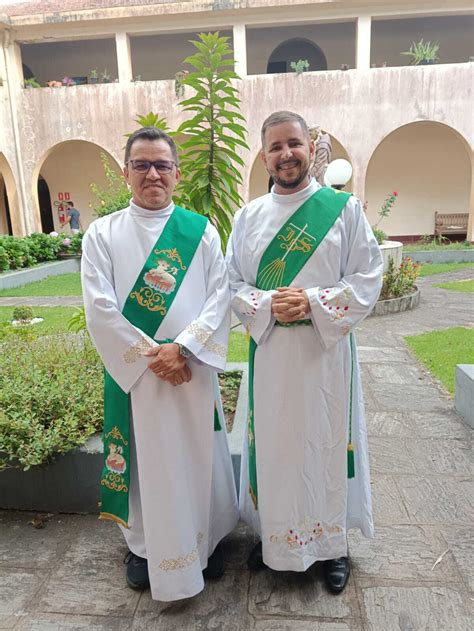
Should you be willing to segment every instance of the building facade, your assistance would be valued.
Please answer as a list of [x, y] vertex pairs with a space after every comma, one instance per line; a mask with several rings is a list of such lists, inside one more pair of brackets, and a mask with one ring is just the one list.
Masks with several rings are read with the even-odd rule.
[[[183, 60], [194, 51], [190, 42], [201, 32], [217, 31], [228, 36], [234, 50], [235, 66], [250, 150], [241, 154], [245, 161], [242, 194], [245, 200], [266, 192], [268, 179], [259, 157], [261, 123], [272, 112], [281, 108], [297, 111], [313, 126], [321, 126], [333, 138], [333, 158], [346, 157], [354, 166], [350, 188], [366, 202], [369, 219], [374, 224], [384, 200], [395, 189], [399, 195], [391, 215], [379, 226], [390, 235], [410, 240], [434, 232], [434, 213], [469, 212], [468, 240], [473, 241], [474, 191], [473, 163], [474, 129], [472, 112], [474, 17], [471, 0], [390, 1], [382, 0], [186, 0], [179, 2], [137, 0], [136, 5], [124, 0], [28, 0], [0, 6], [0, 215], [0, 233], [23, 235], [36, 231], [57, 229], [63, 202], [69, 199], [79, 208], [85, 227], [93, 219], [91, 183], [105, 184], [100, 154], [106, 154], [117, 173], [122, 167], [125, 134], [136, 128], [135, 117], [153, 111], [166, 118], [171, 129], [183, 122], [175, 89], [175, 75], [184, 69]], [[400, 54], [419, 40], [440, 42], [437, 64], [408, 66], [409, 58]], [[291, 70], [291, 61], [308, 60], [310, 70], [299, 75]], [[78, 84], [72, 87], [44, 87], [48, 81], [60, 81], [69, 76]], [[29, 89], [33, 77], [42, 87]]]

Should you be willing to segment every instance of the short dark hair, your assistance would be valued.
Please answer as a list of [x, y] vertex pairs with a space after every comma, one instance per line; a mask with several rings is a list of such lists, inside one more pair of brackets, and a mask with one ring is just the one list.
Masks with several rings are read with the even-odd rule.
[[67, 203], [70, 207], [74, 207], [74, 203], [72, 201], [68, 201]]
[[174, 162], [175, 162], [178, 167], [179, 162], [176, 145], [172, 138], [165, 132], [155, 127], [142, 127], [131, 134], [128, 139], [126, 144], [124, 160], [126, 164], [129, 160], [132, 146], [134, 142], [140, 139], [150, 140], [148, 141], [164, 140], [170, 147]]
[[298, 122], [304, 134], [310, 139], [310, 133], [306, 121], [300, 115], [290, 111], [283, 111], [285, 110], [272, 113], [263, 123], [261, 131], [261, 136], [262, 148], [264, 145], [265, 135], [268, 128], [286, 122]]

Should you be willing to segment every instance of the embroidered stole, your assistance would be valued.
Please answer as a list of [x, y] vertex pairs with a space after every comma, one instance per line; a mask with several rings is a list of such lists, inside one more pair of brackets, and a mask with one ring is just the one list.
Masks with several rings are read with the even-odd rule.
[[[279, 230], [265, 250], [259, 264], [256, 281], [256, 287], [263, 290], [270, 290], [289, 286], [310, 258], [336, 221], [348, 201], [350, 194], [329, 188], [321, 188], [300, 206]], [[254, 416], [254, 365], [257, 343], [250, 337], [249, 352], [248, 454], [249, 474], [249, 491], [256, 509], [258, 505], [258, 497]]]
[[[150, 337], [154, 336], [169, 310], [176, 296], [201, 240], [208, 221], [205, 217], [176, 206], [166, 224], [163, 231], [150, 253], [138, 277], [125, 302], [122, 312], [125, 318]], [[125, 393], [106, 371], [104, 385], [104, 466], [101, 482], [101, 491], [102, 499], [100, 519], [110, 519], [128, 527], [130, 472], [130, 395]]]

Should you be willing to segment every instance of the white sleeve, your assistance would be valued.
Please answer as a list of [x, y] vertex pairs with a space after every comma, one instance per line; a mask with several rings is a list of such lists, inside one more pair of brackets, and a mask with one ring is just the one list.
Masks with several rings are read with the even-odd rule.
[[197, 360], [217, 370], [223, 370], [226, 363], [228, 340], [230, 325], [230, 300], [228, 276], [227, 271], [222, 253], [220, 239], [216, 229], [209, 223], [203, 236], [203, 242], [204, 272], [206, 276], [206, 300], [198, 317], [194, 320], [175, 338], [175, 342], [181, 343], [192, 352]]
[[228, 245], [226, 256], [226, 261], [228, 266], [232, 308], [241, 322], [247, 329], [249, 333], [257, 344], [263, 343], [268, 336], [274, 325], [275, 321], [271, 308], [271, 298], [275, 290], [267, 291], [257, 289], [254, 285], [256, 279], [244, 279], [241, 269], [245, 229], [245, 208], [236, 214], [234, 226]]
[[114, 286], [112, 264], [107, 245], [98, 226], [101, 222], [97, 221], [90, 226], [84, 237], [82, 246], [81, 275], [87, 326], [92, 339], [107, 370], [123, 391], [128, 393], [147, 368], [151, 358], [143, 357], [143, 352], [159, 344], [133, 325], [123, 316], [119, 308]]
[[346, 259], [343, 263], [341, 277], [335, 285], [330, 287], [314, 287], [306, 290], [311, 306], [311, 318], [315, 327], [318, 331], [325, 348], [329, 348], [336, 343], [370, 313], [379, 296], [382, 284], [383, 262], [379, 247], [363, 211], [361, 202], [355, 198], [351, 198], [343, 211], [344, 236], [343, 236]]

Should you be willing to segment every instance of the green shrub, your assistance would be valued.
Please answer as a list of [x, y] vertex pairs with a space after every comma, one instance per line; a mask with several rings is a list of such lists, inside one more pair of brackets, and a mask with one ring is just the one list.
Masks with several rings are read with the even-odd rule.
[[15, 466], [25, 470], [34, 465], [47, 464], [57, 455], [68, 451], [84, 443], [89, 436], [101, 429], [103, 416], [103, 366], [88, 336], [65, 336], [38, 337], [11, 334], [3, 339], [0, 360], [0, 451], [5, 453], [0, 466]]
[[404, 258], [398, 270], [395, 267], [394, 259], [390, 256], [387, 270], [383, 277], [383, 285], [380, 297], [382, 299], [386, 299], [403, 296], [412, 292], [415, 286], [416, 280], [420, 272], [421, 264], [413, 262], [412, 258]]
[[107, 184], [106, 188], [103, 188], [96, 183], [91, 183], [90, 188], [92, 192], [97, 198], [98, 201], [94, 204], [90, 204], [95, 217], [101, 217], [123, 209], [129, 206], [132, 195], [128, 188], [124, 177], [120, 175], [111, 167], [108, 156], [104, 153], [101, 153], [101, 159]]
[[28, 242], [28, 245], [31, 255], [39, 262], [55, 260], [61, 247], [60, 239], [57, 237], [53, 237], [47, 234], [41, 233], [33, 233], [24, 239]]
[[8, 270], [10, 266], [9, 265], [9, 258], [6, 249], [2, 246], [0, 244], [0, 272], [3, 272]]
[[34, 255], [30, 250], [27, 238], [20, 238], [12, 236], [0, 236], [0, 246], [5, 249], [8, 259], [9, 269], [17, 269], [34, 265], [37, 261]]
[[19, 321], [28, 321], [32, 320], [34, 316], [32, 308], [29, 306], [17, 306], [13, 311], [12, 319]]

